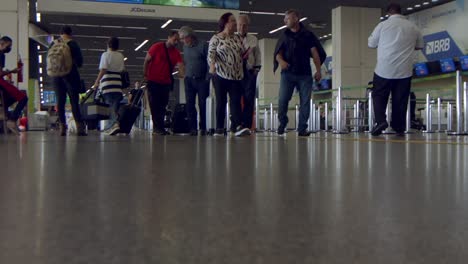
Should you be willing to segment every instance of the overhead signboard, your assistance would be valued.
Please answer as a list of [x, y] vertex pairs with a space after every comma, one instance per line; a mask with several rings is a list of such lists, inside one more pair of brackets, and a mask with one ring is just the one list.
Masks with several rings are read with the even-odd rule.
[[239, 0], [168, 0], [41, 0], [38, 6], [38, 12], [45, 13], [61, 13], [91, 15], [120, 16], [134, 17], [157, 18], [164, 18], [201, 21], [216, 21], [228, 10], [236, 15], [238, 14]]
[[81, 1], [104, 2], [122, 3], [133, 4], [157, 5], [166, 6], [193, 7], [206, 7], [211, 8], [234, 9], [239, 9], [239, 0], [79, 0]]

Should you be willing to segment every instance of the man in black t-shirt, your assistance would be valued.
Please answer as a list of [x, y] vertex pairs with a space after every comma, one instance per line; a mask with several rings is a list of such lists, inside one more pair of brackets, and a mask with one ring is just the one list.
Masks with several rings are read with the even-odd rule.
[[21, 69], [16, 69], [8, 71], [3, 69], [5, 66], [5, 54], [11, 52], [12, 43], [12, 39], [6, 36], [5, 36], [0, 39], [0, 89], [2, 90], [5, 103], [5, 111], [12, 105], [17, 102], [17, 104], [13, 112], [8, 115], [7, 127], [12, 133], [18, 134], [17, 121], [27, 103], [28, 99], [25, 93], [21, 91], [16, 87], [4, 80], [3, 77], [11, 73], [16, 73]]
[[[281, 68], [281, 78], [279, 95], [278, 116], [280, 124], [277, 131], [278, 135], [283, 135], [289, 121], [287, 116], [288, 110], [288, 104], [292, 97], [295, 87], [299, 91], [300, 103], [300, 109], [298, 131], [299, 136], [306, 137], [310, 135], [307, 123], [310, 113], [310, 100], [313, 83], [310, 59], [312, 57], [316, 68], [321, 70], [321, 60], [318, 48], [320, 44], [314, 34], [306, 29], [304, 25], [300, 22], [300, 16], [298, 10], [287, 10], [284, 21], [287, 27], [281, 38], [278, 42], [275, 52], [275, 72], [279, 65]], [[321, 72], [318, 70], [314, 76], [316, 81], [321, 80]]]

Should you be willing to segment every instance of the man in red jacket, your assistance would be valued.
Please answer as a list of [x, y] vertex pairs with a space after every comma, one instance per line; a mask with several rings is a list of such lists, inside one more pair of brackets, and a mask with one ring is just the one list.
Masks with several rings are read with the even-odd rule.
[[12, 39], [6, 36], [5, 36], [0, 39], [0, 88], [3, 93], [5, 104], [6, 102], [5, 109], [6, 110], [17, 101], [17, 104], [13, 112], [8, 116], [7, 127], [12, 133], [18, 134], [17, 121], [20, 116], [22, 111], [27, 104], [28, 98], [25, 93], [20, 91], [19, 89], [3, 79], [3, 77], [11, 73], [16, 73], [21, 69], [7, 70], [2, 70], [5, 66], [5, 55], [11, 51], [12, 43]]

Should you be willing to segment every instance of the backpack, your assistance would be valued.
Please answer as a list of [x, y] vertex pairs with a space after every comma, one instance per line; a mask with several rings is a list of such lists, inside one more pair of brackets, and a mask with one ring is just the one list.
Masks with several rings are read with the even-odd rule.
[[55, 40], [53, 46], [49, 50], [47, 56], [47, 72], [48, 76], [53, 77], [62, 77], [70, 73], [72, 69], [73, 63], [71, 52], [70, 48], [68, 44], [69, 41], [61, 39]]

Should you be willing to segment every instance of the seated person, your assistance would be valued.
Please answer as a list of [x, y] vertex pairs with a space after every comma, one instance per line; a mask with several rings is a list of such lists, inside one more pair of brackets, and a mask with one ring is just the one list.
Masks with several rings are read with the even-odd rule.
[[5, 67], [5, 55], [11, 51], [12, 42], [11, 38], [5, 36], [0, 39], [0, 89], [2, 90], [4, 98], [6, 111], [13, 103], [17, 103], [15, 108], [13, 112], [8, 116], [7, 127], [12, 133], [18, 134], [17, 121], [20, 116], [23, 109], [27, 104], [28, 98], [25, 93], [20, 91], [19, 89], [3, 79], [4, 76], [12, 73], [16, 73], [21, 69], [15, 69], [10, 71], [2, 69]]

